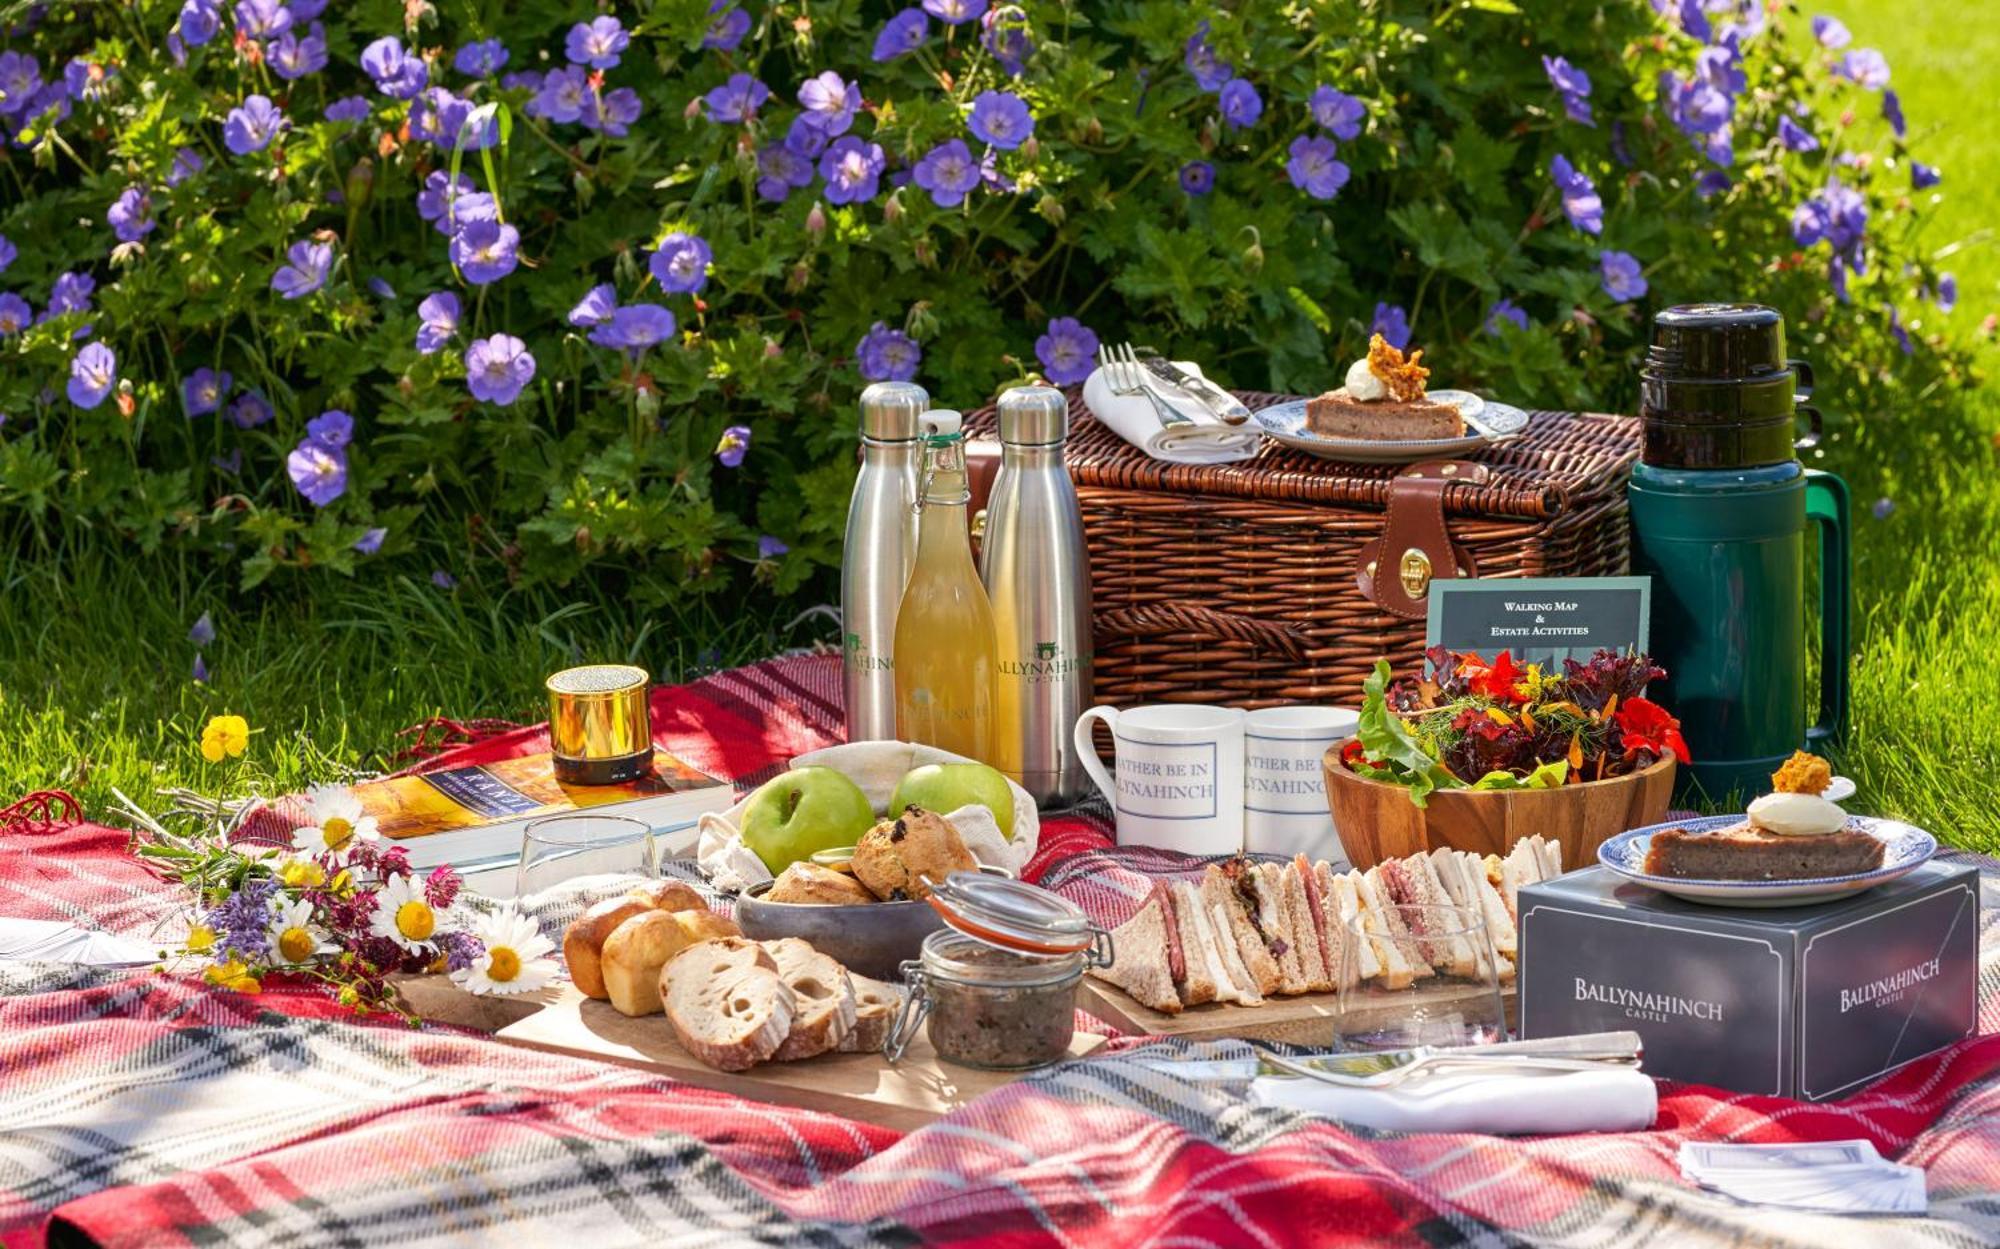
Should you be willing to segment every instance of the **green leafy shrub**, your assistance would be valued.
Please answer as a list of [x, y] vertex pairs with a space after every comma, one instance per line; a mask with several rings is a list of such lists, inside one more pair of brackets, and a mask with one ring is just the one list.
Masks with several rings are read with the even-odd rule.
[[29, 544], [59, 524], [107, 530], [150, 551], [172, 540], [240, 561], [245, 581], [403, 560], [490, 579], [624, 578], [641, 601], [826, 590], [853, 468], [853, 399], [866, 377], [914, 373], [941, 403], [969, 408], [1028, 375], [1077, 381], [1095, 342], [1133, 339], [1199, 359], [1237, 387], [1314, 391], [1331, 383], [1376, 328], [1425, 346], [1440, 378], [1532, 404], [1626, 406], [1652, 308], [1692, 298], [1753, 298], [1783, 307], [1838, 413], [1961, 369], [1946, 343], [1922, 341], [1920, 296], [1951, 296], [1910, 242], [1930, 186], [1884, 114], [1886, 66], [1763, 19], [1761, 3], [1664, 6], [1587, 0], [1194, 4], [929, 1], [925, 6], [702, 0], [593, 4], [133, 0], [1, 6], [0, 115], [10, 136], [0, 180], [0, 509]]

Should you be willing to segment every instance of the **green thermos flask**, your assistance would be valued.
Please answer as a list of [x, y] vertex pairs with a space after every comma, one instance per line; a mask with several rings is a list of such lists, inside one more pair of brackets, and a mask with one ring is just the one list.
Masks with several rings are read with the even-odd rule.
[[[1812, 372], [1804, 362], [1786, 359], [1783, 322], [1776, 310], [1758, 305], [1698, 304], [1674, 307], [1656, 315], [1653, 343], [1641, 375], [1642, 458], [1627, 488], [1634, 533], [1634, 571], [1652, 576], [1650, 650], [1668, 675], [1652, 694], [1679, 717], [1695, 763], [1681, 773], [1680, 796], [1715, 801], [1768, 788], [1768, 774], [1800, 747], [1817, 751], [1845, 732], [1848, 714], [1850, 641], [1849, 495], [1839, 476], [1802, 468], [1795, 451], [1817, 445], [1821, 415], [1799, 404], [1811, 394]], [[1817, 722], [1807, 725], [1806, 532], [1809, 522], [1818, 530], [1820, 659]]]

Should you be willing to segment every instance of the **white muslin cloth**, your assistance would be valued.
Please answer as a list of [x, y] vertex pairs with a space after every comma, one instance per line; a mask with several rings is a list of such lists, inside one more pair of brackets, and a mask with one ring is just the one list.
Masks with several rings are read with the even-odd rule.
[[[1254, 422], [1238, 426], [1227, 425], [1188, 400], [1179, 405], [1198, 423], [1162, 426], [1152, 403], [1143, 395], [1121, 396], [1114, 394], [1103, 370], [1098, 368], [1084, 382], [1083, 396], [1086, 406], [1097, 419], [1148, 456], [1167, 462], [1198, 464], [1232, 463], [1255, 455], [1263, 436]], [[1180, 360], [1177, 366], [1198, 376], [1202, 374], [1198, 365]]]
[[[848, 743], [800, 755], [791, 760], [788, 770], [814, 766], [830, 767], [855, 781], [878, 815], [886, 812], [898, 781], [911, 769], [931, 764], [975, 762], [929, 746], [895, 741]], [[1001, 867], [1017, 875], [1034, 854], [1039, 838], [1039, 812], [1029, 792], [1009, 780], [1014, 800], [1013, 837], [1004, 836], [993, 813], [984, 806], [968, 806], [943, 814], [959, 832], [969, 852], [983, 865]], [[718, 889], [737, 893], [774, 878], [771, 872], [743, 842], [739, 823], [749, 800], [748, 795], [725, 812], [700, 816], [697, 861], [707, 879]]]
[[1304, 1077], [1259, 1077], [1250, 1083], [1249, 1097], [1253, 1104], [1298, 1110], [1380, 1130], [1414, 1132], [1528, 1135], [1637, 1131], [1650, 1127], [1658, 1112], [1655, 1081], [1637, 1069], [1609, 1067], [1605, 1070], [1547, 1075], [1470, 1074], [1421, 1077], [1398, 1089], [1346, 1089]]
[[131, 966], [147, 964], [157, 960], [158, 949], [127, 938], [62, 922], [0, 917], [0, 960], [14, 960], [82, 964], [98, 966]]

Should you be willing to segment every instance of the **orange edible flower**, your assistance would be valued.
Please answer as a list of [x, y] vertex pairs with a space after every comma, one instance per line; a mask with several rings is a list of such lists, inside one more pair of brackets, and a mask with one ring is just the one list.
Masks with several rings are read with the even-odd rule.
[[1502, 650], [1490, 666], [1479, 664], [1477, 655], [1469, 656], [1466, 669], [1473, 693], [1499, 701], [1517, 704], [1526, 702], [1517, 689], [1522, 674], [1513, 661], [1510, 651]]
[[1679, 721], [1662, 707], [1642, 697], [1631, 698], [1616, 716], [1616, 723], [1622, 734], [1625, 758], [1630, 759], [1643, 749], [1662, 756], [1670, 752], [1684, 765], [1691, 762], [1691, 754], [1679, 730]]
[[1784, 793], [1821, 794], [1830, 786], [1832, 779], [1831, 767], [1826, 761], [1804, 751], [1796, 751], [1772, 776], [1773, 792]]

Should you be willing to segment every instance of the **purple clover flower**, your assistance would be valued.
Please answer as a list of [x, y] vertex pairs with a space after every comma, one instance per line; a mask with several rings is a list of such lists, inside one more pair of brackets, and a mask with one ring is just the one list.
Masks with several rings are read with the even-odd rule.
[[1900, 104], [1900, 99], [1896, 91], [1890, 89], [1883, 92], [1882, 116], [1888, 121], [1895, 136], [1899, 140], [1905, 138], [1907, 133], [1907, 123]]
[[1639, 261], [1628, 253], [1614, 250], [1605, 250], [1600, 257], [1601, 285], [1606, 294], [1615, 301], [1622, 303], [1643, 297], [1649, 289]]
[[1071, 317], [1051, 318], [1044, 335], [1037, 337], [1035, 351], [1049, 381], [1057, 386], [1081, 383], [1090, 375], [1099, 343], [1098, 337], [1093, 330]]
[[570, 325], [580, 328], [587, 328], [600, 325], [609, 320], [616, 307], [616, 295], [614, 287], [608, 283], [594, 286], [586, 294], [569, 312], [566, 319]]
[[676, 323], [673, 314], [661, 305], [648, 303], [630, 305], [617, 308], [588, 334], [589, 341], [598, 346], [627, 351], [635, 358], [648, 348], [671, 337], [675, 333]]
[[182, 393], [185, 415], [190, 418], [217, 412], [233, 382], [231, 374], [226, 371], [218, 372], [205, 366], [196, 368], [182, 383]]
[[51, 318], [73, 312], [89, 312], [92, 306], [91, 299], [95, 286], [95, 280], [90, 274], [67, 271], [54, 278], [45, 317]]
[[311, 439], [336, 450], [344, 450], [352, 441], [354, 426], [353, 418], [347, 412], [337, 409], [329, 409], [307, 423], [307, 434]]
[[1799, 125], [1789, 116], [1782, 116], [1778, 124], [1777, 135], [1781, 145], [1790, 151], [1798, 153], [1812, 152], [1820, 148], [1820, 142], [1812, 133]]
[[453, 64], [457, 71], [470, 77], [485, 78], [495, 74], [507, 64], [510, 58], [507, 50], [501, 40], [495, 38], [466, 44], [455, 53]]
[[181, 147], [176, 153], [165, 179], [166, 185], [170, 188], [177, 187], [206, 168], [206, 161], [198, 152], [188, 147]]
[[20, 296], [12, 292], [0, 292], [0, 337], [7, 337], [20, 333], [33, 323], [32, 306]]
[[1193, 160], [1181, 165], [1178, 176], [1179, 184], [1184, 193], [1190, 196], [1205, 196], [1213, 190], [1215, 179], [1215, 168], [1212, 163], [1202, 160]]
[[664, 237], [649, 259], [649, 270], [664, 291], [671, 293], [695, 293], [701, 291], [707, 284], [707, 268], [712, 260], [712, 252], [708, 244], [698, 235], [675, 230]]
[[319, 290], [325, 285], [333, 263], [333, 250], [330, 243], [302, 240], [292, 244], [287, 253], [287, 263], [278, 267], [269, 286], [287, 300], [296, 300]]
[[828, 70], [808, 80], [800, 86], [796, 97], [804, 110], [799, 119], [831, 139], [847, 133], [862, 102], [858, 84], [845, 81], [837, 71]]
[[641, 99], [634, 89], [627, 87], [616, 88], [607, 92], [593, 86], [586, 95], [585, 106], [579, 119], [586, 129], [616, 138], [626, 136], [631, 125], [639, 119], [643, 108]]
[[113, 203], [107, 213], [107, 220], [113, 229], [115, 237], [122, 242], [137, 242], [156, 227], [152, 219], [150, 198], [142, 187], [130, 186], [125, 189]]
[[802, 188], [810, 184], [814, 175], [814, 166], [810, 158], [792, 150], [786, 143], [767, 144], [757, 152], [759, 179], [756, 187], [760, 197], [769, 202], [782, 203], [793, 189]]
[[345, 490], [347, 479], [346, 457], [340, 449], [308, 437], [301, 440], [289, 454], [286, 461], [287, 472], [296, 489], [316, 508], [323, 508], [340, 497]]
[[1331, 133], [1340, 141], [1351, 141], [1359, 135], [1366, 113], [1366, 108], [1362, 101], [1331, 86], [1321, 85], [1315, 89], [1309, 101], [1309, 108], [1317, 124]]
[[325, 108], [323, 115], [327, 121], [341, 123], [358, 123], [364, 121], [370, 116], [372, 110], [367, 98], [360, 96], [347, 96], [334, 101]]
[[89, 343], [80, 349], [72, 360], [70, 378], [66, 386], [67, 397], [78, 407], [89, 411], [98, 407], [118, 383], [116, 355], [104, 343]]
[[287, 31], [268, 49], [267, 60], [276, 76], [288, 81], [295, 81], [318, 72], [326, 67], [329, 58], [324, 29], [315, 23], [308, 33], [302, 37], [295, 31]]
[[1845, 78], [1868, 90], [1880, 90], [1886, 87], [1890, 81], [1890, 68], [1886, 59], [1880, 51], [1870, 48], [1848, 51], [1836, 65], [1833, 72], [1838, 76]]
[[240, 429], [251, 429], [271, 421], [274, 417], [274, 412], [268, 401], [256, 389], [248, 389], [231, 404], [228, 410], [229, 419]]
[[737, 468], [742, 464], [750, 445], [752, 434], [750, 427], [742, 425], [734, 425], [726, 428], [718, 442], [714, 455], [720, 464], [728, 468]]
[[416, 349], [422, 354], [429, 355], [441, 350], [457, 333], [461, 312], [460, 301], [454, 292], [440, 291], [429, 295], [418, 304], [420, 323], [415, 340]]
[[868, 381], [907, 381], [914, 378], [923, 358], [920, 346], [903, 331], [888, 328], [883, 322], [877, 321], [856, 347], [856, 359], [862, 377]]
[[1811, 20], [1811, 30], [1816, 40], [1824, 47], [1830, 50], [1837, 50], [1847, 46], [1851, 41], [1852, 36], [1847, 27], [1835, 17], [1828, 15], [1818, 15]]
[[1333, 200], [1351, 177], [1348, 166], [1337, 159], [1337, 149], [1333, 140], [1322, 137], [1302, 135], [1294, 139], [1288, 150], [1287, 173], [1294, 186], [1317, 200]]
[[980, 18], [987, 10], [989, 0], [922, 0], [922, 7], [928, 13], [938, 18], [947, 25], [960, 25]]
[[273, 39], [291, 30], [294, 20], [293, 12], [280, 0], [236, 0], [233, 11], [236, 32], [247, 39], [261, 41]]
[[536, 374], [536, 362], [520, 339], [503, 333], [497, 333], [489, 337], [473, 341], [464, 355], [468, 391], [477, 399], [503, 407], [512, 404]]
[[912, 179], [919, 187], [928, 192], [936, 205], [945, 208], [958, 207], [981, 182], [980, 168], [963, 140], [952, 139], [935, 147], [917, 162], [912, 171]]
[[1939, 184], [1943, 179], [1942, 172], [1935, 167], [1914, 160], [1910, 161], [1910, 180], [1913, 190], [1926, 190]]
[[916, 52], [930, 36], [930, 18], [925, 18], [923, 8], [907, 8], [882, 25], [882, 32], [876, 35], [876, 43], [872, 57], [877, 64]]
[[205, 46], [214, 36], [220, 26], [221, 17], [219, 0], [186, 0], [179, 13], [175, 30], [187, 46]]
[[771, 97], [771, 91], [764, 83], [747, 73], [738, 72], [732, 75], [722, 84], [709, 91], [703, 98], [703, 112], [707, 120], [716, 124], [747, 124], [752, 121], [761, 105]]
[[589, 88], [587, 75], [581, 67], [568, 66], [548, 72], [527, 106], [528, 114], [559, 124], [574, 123], [581, 118]]
[[499, 280], [514, 271], [518, 264], [519, 233], [515, 226], [494, 221], [474, 221], [463, 224], [454, 236], [449, 250], [451, 260], [467, 281], [477, 285], [485, 285]]
[[765, 534], [760, 536], [758, 546], [758, 558], [763, 561], [773, 560], [789, 552], [789, 546], [773, 535]]
[[1407, 346], [1411, 332], [1407, 313], [1401, 306], [1379, 301], [1374, 310], [1370, 326], [1370, 335], [1380, 334], [1389, 345], [1400, 350]]
[[1204, 20], [1184, 44], [1184, 64], [1202, 90], [1217, 93], [1234, 77], [1233, 67], [1217, 58], [1206, 41], [1211, 26]]
[[375, 527], [368, 530], [352, 544], [352, 550], [365, 556], [371, 556], [378, 553], [387, 535], [387, 528]]
[[1573, 166], [1565, 156], [1558, 154], [1552, 160], [1550, 170], [1552, 179], [1561, 197], [1563, 210], [1570, 223], [1582, 232], [1593, 235], [1601, 234], [1603, 226], [1603, 205], [1591, 179]]
[[588, 23], [578, 23], [569, 30], [565, 44], [565, 55], [570, 62], [606, 71], [618, 65], [623, 51], [629, 46], [630, 37], [615, 16], [601, 15]]
[[1263, 110], [1263, 101], [1253, 85], [1247, 79], [1238, 77], [1225, 84], [1219, 94], [1219, 111], [1225, 123], [1234, 128], [1247, 128], [1255, 124]]
[[865, 202], [874, 199], [878, 189], [878, 179], [887, 161], [880, 146], [848, 134], [833, 141], [822, 156], [819, 171], [826, 184], [825, 198], [834, 205]]
[[[748, 34], [753, 24], [750, 14], [743, 9], [731, 6], [714, 18], [704, 35], [701, 45], [704, 50], [734, 51]], [[712, 0], [709, 13], [714, 14], [730, 0]]]
[[1017, 6], [1007, 5], [987, 12], [982, 20], [983, 29], [981, 43], [1009, 77], [1019, 77], [1024, 73], [1026, 60], [1033, 55], [1035, 44], [1028, 30], [1026, 14]]
[[1018, 96], [1010, 92], [988, 90], [975, 97], [968, 119], [968, 128], [974, 136], [983, 142], [1004, 150], [1018, 149], [1034, 132], [1034, 120], [1026, 103]]
[[252, 94], [239, 106], [231, 110], [226, 117], [224, 129], [225, 144], [235, 155], [244, 156], [265, 149], [287, 124], [284, 114], [269, 98], [260, 94]]
[[428, 68], [421, 56], [406, 52], [399, 38], [386, 36], [369, 43], [362, 52], [361, 65], [374, 81], [379, 92], [396, 99], [410, 100], [428, 86]]

